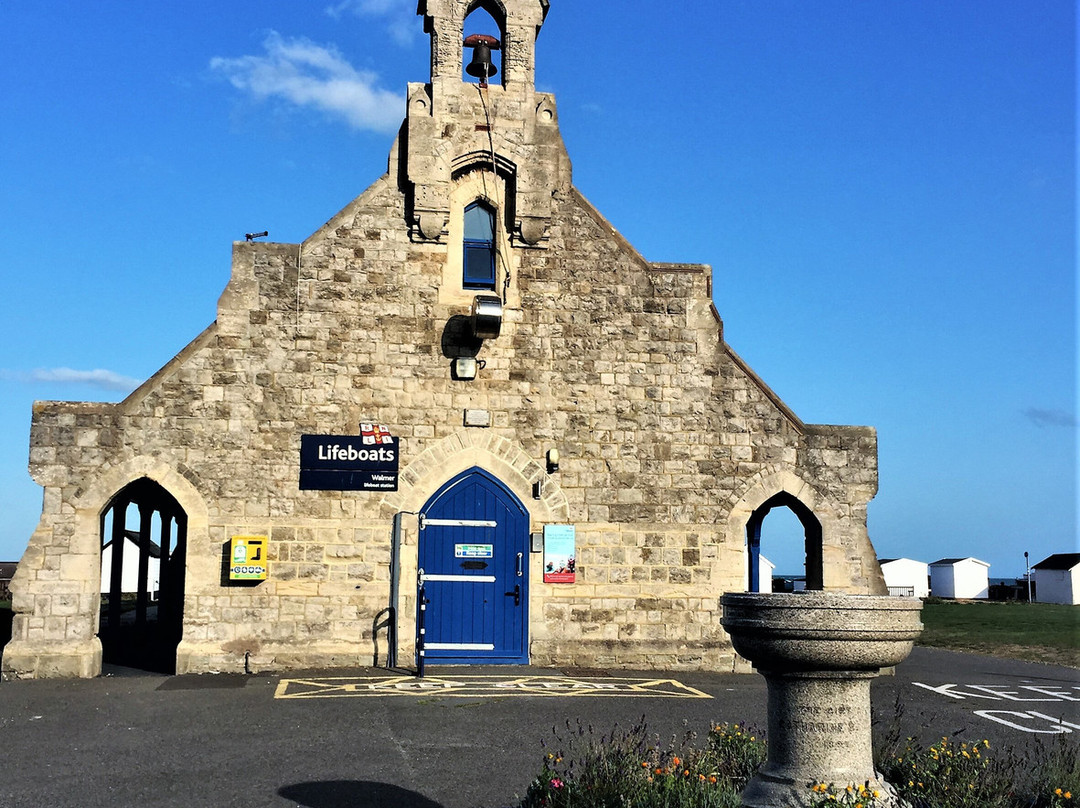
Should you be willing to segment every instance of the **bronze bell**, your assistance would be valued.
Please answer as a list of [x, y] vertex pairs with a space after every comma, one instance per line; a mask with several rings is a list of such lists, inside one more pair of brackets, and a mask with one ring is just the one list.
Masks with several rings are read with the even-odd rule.
[[493, 64], [491, 58], [491, 51], [500, 49], [499, 40], [490, 36], [478, 34], [468, 36], [464, 41], [465, 46], [473, 48], [472, 62], [466, 66], [465, 71], [468, 75], [479, 78], [481, 86], [486, 86], [487, 79], [497, 74], [497, 69]]

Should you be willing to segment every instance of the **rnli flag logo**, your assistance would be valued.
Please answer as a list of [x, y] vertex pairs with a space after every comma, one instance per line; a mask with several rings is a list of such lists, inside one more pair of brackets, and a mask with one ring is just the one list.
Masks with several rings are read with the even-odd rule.
[[393, 443], [394, 441], [387, 426], [381, 424], [361, 423], [361, 435], [363, 444], [368, 445], [388, 445]]

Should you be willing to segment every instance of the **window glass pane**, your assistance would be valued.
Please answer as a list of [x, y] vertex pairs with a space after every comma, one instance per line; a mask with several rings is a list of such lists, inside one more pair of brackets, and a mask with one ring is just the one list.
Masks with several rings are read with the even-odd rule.
[[464, 282], [466, 286], [473, 287], [494, 288], [494, 256], [490, 243], [472, 244], [466, 242], [464, 253], [465, 262], [464, 273]]
[[468, 240], [480, 240], [493, 241], [494, 235], [494, 212], [489, 208], [481, 203], [475, 203], [466, 208], [464, 219], [464, 238]]

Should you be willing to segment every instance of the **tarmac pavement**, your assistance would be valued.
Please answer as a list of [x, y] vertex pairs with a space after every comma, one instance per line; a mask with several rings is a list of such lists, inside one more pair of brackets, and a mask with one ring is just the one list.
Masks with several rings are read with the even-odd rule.
[[[515, 805], [537, 772], [544, 752], [559, 746], [552, 729], [565, 738], [591, 725], [596, 735], [629, 728], [641, 720], [663, 741], [692, 731], [704, 736], [712, 722], [747, 722], [760, 728], [766, 724], [766, 688], [760, 675], [545, 670], [529, 667], [429, 668], [422, 684], [406, 672], [365, 669], [250, 676], [220, 675], [169, 677], [114, 668], [95, 680], [7, 682], [0, 684], [0, 808], [96, 808], [100, 806], [292, 808], [498, 808]], [[902, 703], [901, 732], [930, 740], [957, 733], [968, 739], [990, 738], [992, 746], [1023, 746], [1069, 733], [1080, 739], [1080, 670], [918, 648], [893, 676], [880, 678], [873, 686], [874, 711], [888, 722]]]

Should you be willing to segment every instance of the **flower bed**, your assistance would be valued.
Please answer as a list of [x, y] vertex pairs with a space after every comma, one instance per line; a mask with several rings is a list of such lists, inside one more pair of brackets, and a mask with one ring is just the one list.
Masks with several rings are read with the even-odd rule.
[[[664, 742], [648, 733], [644, 719], [631, 729], [597, 736], [591, 727], [567, 724], [562, 731], [553, 730], [553, 741], [546, 745], [540, 772], [531, 784], [519, 808], [738, 808], [740, 791], [764, 761], [766, 748], [761, 732], [741, 724], [712, 725], [702, 744], [693, 733]], [[987, 740], [969, 741], [947, 737], [926, 747], [913, 739], [884, 739], [878, 745], [877, 768], [902, 798], [915, 808], [1074, 808], [1080, 801], [1080, 744], [1070, 735], [1062, 735], [1021, 755], [1012, 750], [992, 750]], [[867, 784], [807, 783], [809, 804], [814, 808], [830, 806], [880, 807], [882, 796]]]

